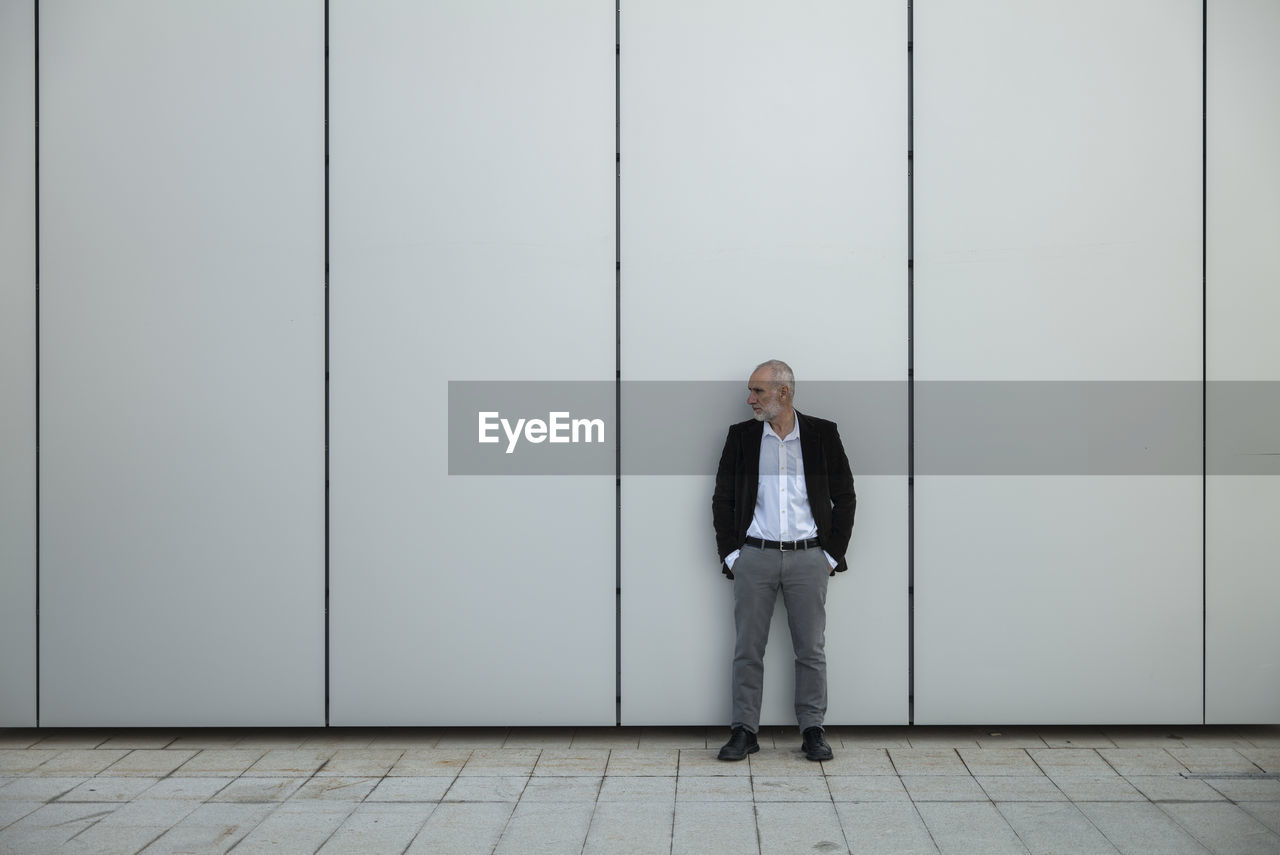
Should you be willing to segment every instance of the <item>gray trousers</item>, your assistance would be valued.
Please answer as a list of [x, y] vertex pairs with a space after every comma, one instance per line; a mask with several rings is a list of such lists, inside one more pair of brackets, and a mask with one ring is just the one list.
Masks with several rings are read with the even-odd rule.
[[778, 590], [782, 592], [795, 655], [795, 712], [800, 729], [822, 725], [827, 707], [825, 644], [825, 602], [830, 566], [822, 550], [781, 551], [744, 545], [733, 567], [736, 640], [733, 667], [733, 727], [742, 726], [754, 733], [758, 731], [763, 685], [763, 660]]

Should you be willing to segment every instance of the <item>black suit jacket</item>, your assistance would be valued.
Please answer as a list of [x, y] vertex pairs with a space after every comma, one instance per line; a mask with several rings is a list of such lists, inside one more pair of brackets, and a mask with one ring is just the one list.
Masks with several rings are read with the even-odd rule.
[[[830, 421], [797, 413], [807, 492], [821, 547], [838, 562], [833, 572], [847, 570], [846, 553], [851, 536], [856, 507], [856, 497], [851, 469], [835, 423]], [[733, 574], [723, 562], [725, 557], [742, 546], [753, 519], [759, 481], [759, 457], [764, 424], [753, 419], [730, 426], [718, 468], [712, 504], [713, 519], [722, 571], [731, 579]]]

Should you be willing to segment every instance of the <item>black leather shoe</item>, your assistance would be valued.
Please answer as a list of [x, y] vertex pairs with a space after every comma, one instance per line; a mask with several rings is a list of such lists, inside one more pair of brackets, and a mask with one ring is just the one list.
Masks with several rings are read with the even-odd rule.
[[719, 750], [718, 759], [724, 761], [739, 761], [745, 759], [747, 755], [759, 751], [759, 746], [756, 735], [743, 727], [733, 727], [731, 739]]
[[821, 727], [816, 726], [804, 729], [803, 736], [802, 749], [806, 758], [811, 761], [825, 761], [833, 759], [833, 753], [825, 738]]

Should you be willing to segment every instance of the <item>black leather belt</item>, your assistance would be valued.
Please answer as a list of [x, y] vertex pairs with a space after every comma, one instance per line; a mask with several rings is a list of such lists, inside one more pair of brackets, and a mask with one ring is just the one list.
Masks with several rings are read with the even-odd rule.
[[745, 544], [764, 549], [778, 549], [784, 551], [804, 550], [819, 547], [820, 543], [817, 537], [804, 540], [786, 541], [779, 541], [765, 540], [747, 535], [745, 539]]

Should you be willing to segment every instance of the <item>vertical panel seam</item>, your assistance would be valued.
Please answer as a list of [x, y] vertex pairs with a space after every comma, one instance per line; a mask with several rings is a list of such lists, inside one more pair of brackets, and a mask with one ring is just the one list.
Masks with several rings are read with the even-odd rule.
[[1208, 376], [1207, 367], [1208, 329], [1207, 325], [1208, 303], [1207, 274], [1207, 174], [1208, 167], [1207, 146], [1208, 23], [1208, 0], [1202, 0], [1202, 177], [1202, 267], [1201, 271], [1202, 299], [1202, 507], [1202, 702], [1202, 723], [1208, 723], [1207, 710], [1207, 614], [1208, 610], [1207, 593], [1207, 538], [1207, 488]]
[[913, 124], [914, 102], [914, 22], [912, 1], [907, 1], [907, 256], [907, 400], [908, 482], [907, 486], [908, 538], [907, 596], [908, 616], [908, 725], [914, 724], [915, 695], [914, 640], [915, 617], [914, 600], [914, 459], [915, 444], [914, 403], [914, 133]]
[[323, 0], [323, 165], [324, 169], [323, 270], [324, 429], [324, 533], [323, 538], [324, 560], [324, 722], [326, 727], [330, 726], [330, 487], [330, 393], [329, 389], [330, 357], [330, 334], [329, 277], [330, 263], [329, 232], [329, 196], [330, 190], [329, 141], [329, 0]]
[[35, 514], [34, 550], [35, 568], [35, 726], [40, 727], [40, 687], [41, 683], [40, 660], [40, 588], [41, 584], [40, 535], [41, 530], [40, 459], [40, 330], [40, 160], [39, 35], [39, 0], [33, 0], [34, 124], [34, 279], [35, 309], [34, 313], [35, 339]]
[[620, 192], [621, 176], [620, 153], [620, 8], [615, 0], [614, 6], [615, 24], [615, 597], [615, 726], [621, 726], [622, 663], [621, 654], [622, 637], [621, 546], [621, 394], [621, 252], [621, 215]]

